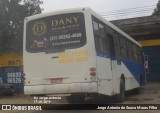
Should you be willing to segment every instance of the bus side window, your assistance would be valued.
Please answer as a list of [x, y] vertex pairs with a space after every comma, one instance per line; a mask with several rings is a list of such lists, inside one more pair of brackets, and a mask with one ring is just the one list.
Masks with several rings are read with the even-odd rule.
[[105, 30], [103, 25], [101, 24], [99, 24], [99, 30], [100, 36], [101, 38], [105, 38]]
[[142, 58], [141, 51], [141, 47], [140, 49], [137, 45], [137, 54], [138, 60], [137, 58], [138, 63], [142, 63]]
[[94, 35], [99, 35], [99, 31], [98, 24], [96, 21], [93, 21], [93, 25]]
[[101, 43], [99, 35], [99, 30], [98, 23], [97, 22], [93, 20], [93, 27], [94, 35], [95, 43], [96, 51], [101, 51], [101, 48], [100, 41]]
[[117, 57], [121, 57], [120, 44], [118, 35], [116, 35], [113, 37], [114, 41], [115, 53], [116, 58]]
[[127, 42], [127, 49], [128, 59], [131, 60], [132, 60], [132, 53], [131, 44], [128, 40]]
[[133, 43], [132, 45], [132, 53], [133, 61], [137, 61], [137, 56], [136, 51], [136, 47]]
[[108, 50], [107, 46], [107, 42], [106, 38], [105, 29], [104, 25], [93, 20], [93, 25], [94, 35], [95, 41], [96, 51], [102, 53], [109, 53]]
[[101, 43], [102, 47], [102, 51], [101, 52], [105, 53], [109, 53], [107, 45], [107, 41], [108, 41], [106, 36], [105, 29], [104, 25], [100, 24], [99, 25], [100, 37], [102, 42]]
[[123, 58], [127, 58], [127, 56], [126, 43], [125, 38], [121, 36], [119, 36], [120, 41], [120, 45], [121, 53]]
[[109, 51], [111, 56], [115, 56], [115, 48], [113, 38], [113, 36], [109, 34], [107, 34], [107, 36], [109, 40], [109, 44], [110, 48], [109, 46], [110, 50]]

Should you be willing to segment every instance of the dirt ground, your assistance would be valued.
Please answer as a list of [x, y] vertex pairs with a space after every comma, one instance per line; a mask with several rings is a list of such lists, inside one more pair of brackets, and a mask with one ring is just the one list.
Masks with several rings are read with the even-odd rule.
[[[123, 102], [123, 104], [160, 104], [160, 83], [147, 83], [146, 85], [141, 88], [140, 93], [141, 94], [127, 94], [126, 101]], [[0, 100], [0, 104], [34, 104], [34, 96], [25, 96], [21, 94], [17, 94], [19, 95], [8, 96], [4, 96], [2, 97], [1, 95]], [[60, 103], [67, 103], [66, 99], [63, 97], [60, 99], [55, 99], [51, 101], [51, 104]]]
[[[121, 104], [160, 104], [160, 83], [147, 83], [146, 85], [141, 88], [140, 94], [129, 94], [131, 93], [127, 94], [126, 100]], [[18, 94], [20, 95], [6, 96], [0, 97], [0, 104], [34, 104], [34, 98], [36, 97], [32, 96], [25, 96], [21, 94], [22, 95]], [[53, 99], [50, 103], [54, 105], [54, 104], [61, 103], [67, 103], [66, 99], [63, 97], [60, 99]], [[98, 99], [96, 100], [92, 99], [90, 100], [86, 100], [85, 104], [86, 103], [95, 103], [99, 102], [97, 103], [104, 101], [103, 97], [102, 99]], [[153, 112], [145, 110], [144, 111], [140, 110], [142, 111], [138, 111], [137, 113], [159, 113], [160, 111], [158, 110], [154, 110]], [[134, 110], [131, 110], [131, 112], [125, 111], [123, 112], [118, 110], [119, 113], [134, 113]], [[113, 113], [108, 111], [107, 111], [107, 113]], [[102, 111], [98, 113], [103, 113], [103, 111]], [[106, 102], [108, 100], [105, 100], [105, 104]], [[49, 113], [49, 112], [50, 111], [46, 112]], [[65, 111], [61, 112], [62, 113]], [[94, 110], [93, 113], [95, 112]], [[110, 103], [109, 101], [108, 103]], [[1, 113], [1, 110], [0, 112]]]
[[147, 83], [146, 85], [141, 88], [140, 93], [141, 94], [136, 94], [128, 95], [126, 99], [127, 100], [122, 103], [127, 104], [160, 104], [160, 83]]

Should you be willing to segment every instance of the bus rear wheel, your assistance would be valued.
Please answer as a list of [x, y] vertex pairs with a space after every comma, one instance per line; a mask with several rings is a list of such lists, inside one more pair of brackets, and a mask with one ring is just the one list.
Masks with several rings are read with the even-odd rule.
[[71, 96], [67, 97], [68, 102], [71, 103], [83, 103], [85, 98], [85, 94], [71, 94]]
[[125, 84], [123, 79], [121, 79], [120, 82], [120, 92], [117, 96], [116, 94], [115, 101], [119, 103], [120, 103], [124, 101], [125, 99]]

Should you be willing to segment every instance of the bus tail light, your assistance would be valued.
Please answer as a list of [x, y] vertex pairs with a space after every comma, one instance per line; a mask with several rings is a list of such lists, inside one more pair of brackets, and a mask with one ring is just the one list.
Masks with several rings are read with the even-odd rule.
[[90, 72], [91, 77], [92, 76], [96, 76], [96, 72]]
[[92, 76], [96, 76], [96, 68], [92, 67], [90, 69], [90, 75]]
[[90, 69], [91, 73], [92, 71], [96, 71], [96, 68], [92, 67]]

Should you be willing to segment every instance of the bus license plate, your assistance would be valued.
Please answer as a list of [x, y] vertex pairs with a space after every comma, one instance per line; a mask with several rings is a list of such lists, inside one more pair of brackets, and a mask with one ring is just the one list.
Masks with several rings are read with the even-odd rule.
[[51, 83], [62, 83], [63, 82], [63, 78], [53, 78], [52, 80], [51, 78]]

